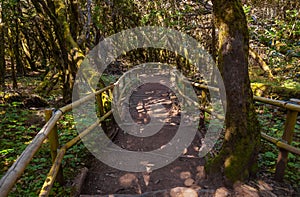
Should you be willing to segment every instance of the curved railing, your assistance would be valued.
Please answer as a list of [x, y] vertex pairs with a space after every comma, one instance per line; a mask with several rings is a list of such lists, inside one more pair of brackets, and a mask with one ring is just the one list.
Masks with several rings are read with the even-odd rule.
[[[83, 98], [63, 107], [59, 109], [54, 111], [50, 119], [49, 120], [38, 133], [31, 142], [13, 164], [6, 173], [0, 180], [0, 196], [7, 196], [14, 185], [18, 179], [23, 173], [25, 169], [34, 156], [41, 146], [45, 139], [49, 137], [50, 146], [52, 151], [51, 152], [53, 164], [40, 193], [40, 196], [48, 196], [48, 195], [57, 175], [59, 174], [59, 168], [64, 155], [67, 149], [69, 148], [79, 141], [81, 137], [86, 135], [102, 121], [109, 116], [112, 112], [110, 111], [105, 114], [101, 114], [101, 118], [96, 122], [81, 133], [73, 139], [67, 143], [59, 149], [58, 154], [54, 152], [58, 149], [57, 134], [55, 128], [57, 122], [62, 116], [64, 114], [79, 106], [83, 103], [95, 97], [100, 97], [103, 92], [113, 89], [114, 85], [110, 85]], [[101, 108], [102, 102], [99, 103]]]
[[[0, 180], [0, 196], [7, 196], [18, 179], [23, 173], [26, 167], [39, 149], [46, 138], [49, 138], [50, 147], [53, 164], [49, 172], [42, 188], [39, 196], [48, 196], [55, 180], [60, 182], [62, 178], [62, 172], [60, 168], [62, 160], [67, 150], [96, 127], [112, 113], [111, 110], [105, 113], [102, 105], [101, 94], [107, 91], [111, 91], [115, 85], [110, 85], [81, 99], [54, 111], [50, 110], [46, 110], [46, 116], [49, 119], [42, 129], [37, 134], [32, 141]], [[280, 148], [276, 169], [275, 178], [279, 180], [283, 179], [284, 171], [287, 161], [288, 152], [300, 155], [300, 149], [290, 145], [292, 138], [294, 129], [297, 119], [298, 112], [300, 112], [300, 101], [296, 99], [293, 99], [289, 102], [276, 100], [254, 96], [255, 101], [276, 106], [287, 109], [287, 115], [284, 132], [282, 139], [276, 139], [264, 133], [261, 133], [261, 137], [266, 140], [273, 143]], [[95, 97], [99, 105], [100, 117], [97, 121], [82, 132], [77, 136], [59, 148], [57, 133], [56, 129], [55, 129], [57, 121], [67, 112], [78, 106]], [[205, 95], [207, 93], [208, 87], [202, 84], [196, 83], [191, 83], [196, 87], [203, 91]], [[210, 86], [209, 91], [219, 90], [218, 89]], [[210, 113], [208, 110], [204, 109], [206, 112]], [[221, 119], [225, 117], [217, 117]]]
[[[282, 181], [284, 176], [285, 169], [287, 165], [288, 157], [288, 152], [295, 154], [300, 155], [300, 149], [290, 145], [293, 139], [294, 130], [297, 120], [298, 113], [300, 112], [300, 99], [290, 99], [290, 101], [285, 101], [277, 100], [256, 96], [254, 96], [254, 101], [279, 107], [287, 110], [287, 112], [284, 130], [281, 139], [277, 139], [268, 135], [261, 131], [261, 137], [266, 140], [276, 145], [279, 149], [278, 159], [277, 159], [275, 175], [275, 180]], [[220, 91], [215, 87], [209, 87], [203, 84], [193, 83], [194, 86], [197, 87], [203, 91], [213, 91]], [[204, 111], [210, 113], [206, 108]]]

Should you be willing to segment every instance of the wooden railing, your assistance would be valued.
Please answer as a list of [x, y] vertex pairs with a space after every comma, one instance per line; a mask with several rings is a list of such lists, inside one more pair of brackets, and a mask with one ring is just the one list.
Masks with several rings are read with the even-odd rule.
[[[300, 149], [290, 145], [292, 141], [295, 127], [297, 120], [298, 113], [300, 112], [300, 99], [290, 99], [290, 101], [284, 101], [265, 98], [264, 97], [254, 96], [254, 101], [279, 107], [287, 110], [287, 112], [284, 130], [281, 139], [277, 139], [268, 135], [261, 131], [261, 137], [266, 140], [276, 145], [279, 149], [278, 159], [277, 159], [275, 175], [275, 180], [282, 181], [284, 176], [285, 169], [287, 165], [288, 159], [288, 152], [295, 154], [300, 155]], [[195, 83], [191, 83], [196, 87], [204, 91], [204, 94], [207, 94], [208, 90], [211, 91], [219, 91], [219, 89], [215, 87], [209, 87], [203, 84]], [[211, 112], [205, 109], [203, 110], [209, 113]], [[217, 118], [222, 118], [221, 116]]]
[[[106, 91], [113, 89], [114, 85], [110, 85], [98, 91], [72, 103], [57, 110], [46, 110], [45, 113], [47, 122], [19, 157], [0, 180], [0, 196], [7, 196], [18, 179], [23, 173], [25, 169], [46, 138], [49, 139], [51, 155], [53, 164], [49, 172], [40, 192], [40, 196], [48, 196], [55, 180], [59, 182], [63, 182], [63, 179], [61, 165], [62, 160], [67, 150], [68, 149], [75, 144], [80, 141], [80, 139], [89, 133], [112, 113], [111, 110], [105, 113], [102, 105], [101, 94]], [[300, 111], [300, 100], [292, 100], [289, 102], [275, 100], [254, 96], [254, 100], [260, 102], [284, 108], [288, 110], [287, 115], [284, 132], [281, 140], [276, 139], [264, 133], [261, 133], [262, 138], [275, 144], [280, 150], [276, 167], [275, 179], [282, 180], [287, 162], [287, 156], [289, 152], [300, 155], [300, 149], [292, 146], [290, 144], [292, 140], [293, 133], [296, 122], [297, 116]], [[56, 126], [57, 123], [63, 114], [95, 97], [98, 104], [100, 113], [100, 117], [97, 121], [82, 132], [77, 136], [59, 148], [57, 131]], [[193, 83], [193, 85], [207, 92], [208, 87], [202, 84]], [[218, 91], [218, 89], [210, 86], [209, 91]], [[218, 118], [224, 118], [223, 116]]]
[[113, 112], [111, 110], [104, 114], [102, 109], [104, 108], [99, 109], [101, 117], [93, 124], [59, 149], [58, 138], [56, 127], [57, 123], [64, 113], [68, 112], [86, 102], [96, 97], [97, 104], [101, 108], [102, 104], [101, 95], [103, 92], [108, 91], [113, 89], [114, 85], [110, 85], [83, 98], [61, 108], [52, 112], [52, 111], [46, 110], [46, 118], [49, 119], [48, 121], [38, 133], [31, 142], [13, 164], [6, 173], [0, 180], [0, 197], [7, 196], [14, 185], [23, 173], [25, 169], [36, 153], [39, 149], [46, 138], [49, 138], [50, 148], [53, 164], [41, 190], [40, 196], [48, 196], [51, 188], [57, 177], [59, 182], [63, 182], [62, 172], [60, 169], [60, 165], [67, 149], [77, 143], [80, 139], [86, 135], [91, 131]]
[[260, 102], [283, 108], [287, 110], [287, 112], [284, 130], [281, 139], [276, 139], [264, 133], [261, 134], [262, 138], [263, 138], [268, 141], [274, 143], [279, 149], [279, 153], [276, 165], [275, 178], [275, 180], [280, 181], [282, 181], [284, 176], [285, 169], [287, 165], [288, 159], [288, 153], [290, 152], [295, 154], [300, 155], [300, 149], [292, 146], [290, 145], [292, 141], [294, 133], [294, 131], [297, 120], [298, 113], [300, 112], [300, 100], [296, 99], [292, 99], [288, 102], [285, 101], [275, 100], [270, 99], [256, 96], [254, 96], [254, 100]]

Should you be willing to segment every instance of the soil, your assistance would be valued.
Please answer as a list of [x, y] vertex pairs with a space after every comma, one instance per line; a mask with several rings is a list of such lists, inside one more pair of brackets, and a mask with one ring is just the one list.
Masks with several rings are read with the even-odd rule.
[[[173, 162], [159, 169], [142, 172], [129, 172], [116, 169], [105, 164], [95, 158], [91, 158], [88, 166], [88, 172], [82, 187], [81, 196], [173, 196], [185, 196], [189, 197], [198, 196], [295, 196], [299, 195], [287, 184], [274, 182], [271, 178], [266, 176], [251, 180], [246, 183], [238, 183], [231, 187], [225, 186], [221, 177], [208, 177], [205, 173], [204, 167], [205, 163], [205, 159], [198, 156], [198, 151], [201, 146], [201, 138], [204, 134], [205, 130], [199, 130], [189, 147], [183, 151], [181, 155]], [[123, 148], [133, 151], [149, 151], [157, 149], [170, 141], [177, 131], [181, 116], [179, 104], [173, 93], [168, 88], [158, 84], [148, 84], [141, 86], [135, 90], [130, 98], [129, 107], [130, 114], [133, 120], [139, 124], [147, 124], [151, 120], [150, 113], [151, 105], [160, 103], [164, 106], [168, 114], [163, 127], [159, 132], [149, 137], [136, 137], [125, 132], [115, 124], [110, 129], [117, 133], [113, 140], [114, 143]]]

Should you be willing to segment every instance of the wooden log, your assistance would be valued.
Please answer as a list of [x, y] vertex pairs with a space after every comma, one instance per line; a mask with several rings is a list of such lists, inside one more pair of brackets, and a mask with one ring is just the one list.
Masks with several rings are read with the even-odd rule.
[[269, 67], [260, 55], [251, 48], [249, 48], [249, 53], [252, 58], [258, 62], [262, 70], [267, 73], [269, 78], [273, 79], [274, 77]]
[[219, 90], [219, 88], [210, 86], [207, 85], [194, 82], [192, 82], [192, 85], [199, 88], [205, 89], [210, 91], [214, 91], [218, 92]]
[[101, 93], [97, 95], [96, 96], [96, 100], [98, 107], [97, 105], [99, 112], [99, 117], [102, 117], [104, 114], [104, 109], [102, 99], [102, 93]]
[[85, 130], [82, 132], [77, 136], [65, 144], [62, 148], [66, 147], [65, 148], [67, 149], [74, 145], [75, 144], [82, 138], [88, 134], [90, 132], [104, 120], [109, 117], [112, 113], [112, 110], [111, 110], [105, 114], [105, 115], [100, 118], [93, 124]]
[[66, 151], [66, 149], [60, 149], [54, 163], [51, 168], [44, 183], [41, 191], [39, 195], [40, 197], [44, 197], [48, 196], [52, 187], [54, 182], [55, 182], [56, 177], [60, 168], [60, 166]]
[[[80, 197], [160, 197], [164, 196], [173, 197], [196, 197], [201, 196], [199, 197], [210, 196], [215, 196], [216, 190], [214, 189], [205, 189], [197, 187], [192, 188], [190, 187], [173, 187], [175, 188], [162, 189], [164, 190], [149, 191], [144, 193], [138, 194], [118, 194], [98, 195], [80, 195]], [[230, 196], [232, 195], [228, 195], [226, 196]]]
[[[105, 115], [105, 110], [103, 105], [103, 101], [102, 98], [103, 100], [103, 95], [105, 94], [101, 93], [97, 95], [96, 94], [96, 98], [97, 106], [99, 111], [98, 113], [98, 117], [103, 117], [101, 116]], [[103, 125], [103, 126], [104, 131], [107, 127], [106, 123], [101, 124]]]
[[[299, 101], [298, 104], [294, 104], [295, 102], [293, 101], [297, 101], [300, 99], [291, 99], [291, 102], [289, 102], [278, 100], [271, 99], [263, 97], [255, 96], [253, 97], [255, 101], [258, 101], [263, 103], [272, 105], [287, 109], [295, 111], [300, 112], [300, 105]], [[205, 89], [209, 89], [211, 91], [219, 91], [219, 88], [208, 86], [206, 85], [193, 82], [192, 85], [199, 88]]]
[[[57, 154], [57, 150], [59, 147], [57, 131], [57, 125], [55, 124], [53, 128], [50, 132], [48, 137], [50, 146], [50, 150], [52, 161], [53, 163], [55, 159]], [[48, 122], [52, 116], [53, 110], [51, 109], [46, 109], [45, 112], [45, 121]]]
[[80, 195], [82, 188], [83, 185], [88, 172], [88, 168], [85, 167], [81, 169], [79, 174], [76, 177], [74, 181], [74, 185], [72, 186], [72, 190], [70, 196], [71, 197], [76, 197], [80, 196]]
[[[294, 129], [297, 121], [298, 112], [297, 111], [289, 110], [288, 109], [284, 132], [282, 137], [283, 138], [281, 139], [288, 143], [286, 144], [290, 144], [292, 141]], [[275, 175], [275, 180], [280, 181], [282, 181], [284, 176], [285, 169], [287, 165], [288, 159], [288, 151], [284, 149], [280, 148], [280, 150], [277, 161]]]
[[294, 98], [290, 99], [291, 102], [296, 104], [299, 105], [300, 105], [300, 99], [297, 99]]
[[214, 112], [208, 109], [201, 107], [200, 106], [200, 110], [201, 110], [211, 115], [216, 117], [216, 118], [221, 120], [225, 120], [225, 117], [224, 116]]

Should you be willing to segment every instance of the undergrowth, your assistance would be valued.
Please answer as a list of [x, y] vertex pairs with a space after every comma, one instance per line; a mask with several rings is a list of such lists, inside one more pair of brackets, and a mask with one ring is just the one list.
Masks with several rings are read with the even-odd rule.
[[[21, 102], [13, 102], [9, 104], [4, 102], [0, 103], [0, 137], [1, 141], [0, 146], [0, 176], [1, 178], [4, 174], [40, 130], [45, 123], [43, 111], [34, 109], [27, 109], [23, 107]], [[34, 157], [17, 183], [14, 187], [9, 196], [38, 196], [39, 192], [48, 173], [51, 167], [51, 160], [48, 141], [45, 141], [39, 151]], [[78, 143], [68, 150], [62, 162], [63, 171], [66, 184], [62, 187], [56, 183], [51, 191], [51, 196], [69, 196], [71, 191], [71, 182], [78, 172], [81, 167], [85, 166], [88, 156], [88, 152], [82, 143]], [[283, 132], [286, 111], [272, 106], [257, 103], [256, 107], [258, 115], [263, 131], [269, 135], [280, 139]], [[262, 174], [269, 174], [273, 175], [275, 171], [275, 167], [278, 154], [278, 149], [272, 144], [262, 139], [262, 148], [259, 157], [259, 172]], [[78, 134], [75, 125], [73, 118], [71, 114], [66, 114], [59, 120], [58, 127], [60, 145], [63, 145]], [[290, 183], [295, 188], [300, 188], [299, 182], [300, 178], [300, 160], [299, 156], [290, 153], [289, 156], [288, 166], [285, 173], [285, 181]], [[292, 145], [300, 149], [300, 125], [298, 121], [295, 128], [295, 136]]]
[[[284, 126], [286, 118], [286, 111], [276, 107], [268, 105], [262, 104], [257, 105], [258, 118], [262, 127], [262, 131], [269, 135], [278, 139], [281, 139], [284, 130]], [[259, 157], [259, 163], [260, 173], [264, 174], [265, 173], [274, 175], [275, 171], [276, 163], [279, 151], [277, 147], [273, 144], [269, 142], [262, 139], [261, 150]], [[285, 173], [284, 181], [288, 182], [295, 188], [300, 188], [300, 182], [299, 184], [300, 176], [300, 156], [290, 153], [289, 152], [288, 158], [288, 162], [287, 167]], [[300, 125], [297, 121], [294, 132], [294, 138], [291, 145], [295, 147], [300, 148]]]
[[[0, 134], [2, 141], [0, 145], [0, 155], [1, 159], [0, 166], [0, 176], [1, 178], [4, 174], [35, 136], [44, 124], [42, 112], [20, 108], [21, 103], [14, 102], [11, 104], [0, 104], [0, 119], [2, 120], [0, 124]], [[19, 180], [10, 193], [9, 196], [38, 196], [40, 190], [52, 165], [48, 142], [46, 140], [32, 160]], [[50, 195], [53, 196], [66, 196], [70, 194], [71, 188], [71, 181], [78, 172], [81, 167], [85, 165], [85, 160], [87, 156], [87, 152], [83, 144], [79, 143], [70, 148], [67, 152], [62, 162], [63, 172], [66, 184], [63, 187], [55, 183]], [[78, 134], [75, 128], [73, 118], [71, 114], [65, 114], [58, 124], [58, 129], [60, 144], [61, 146]]]

